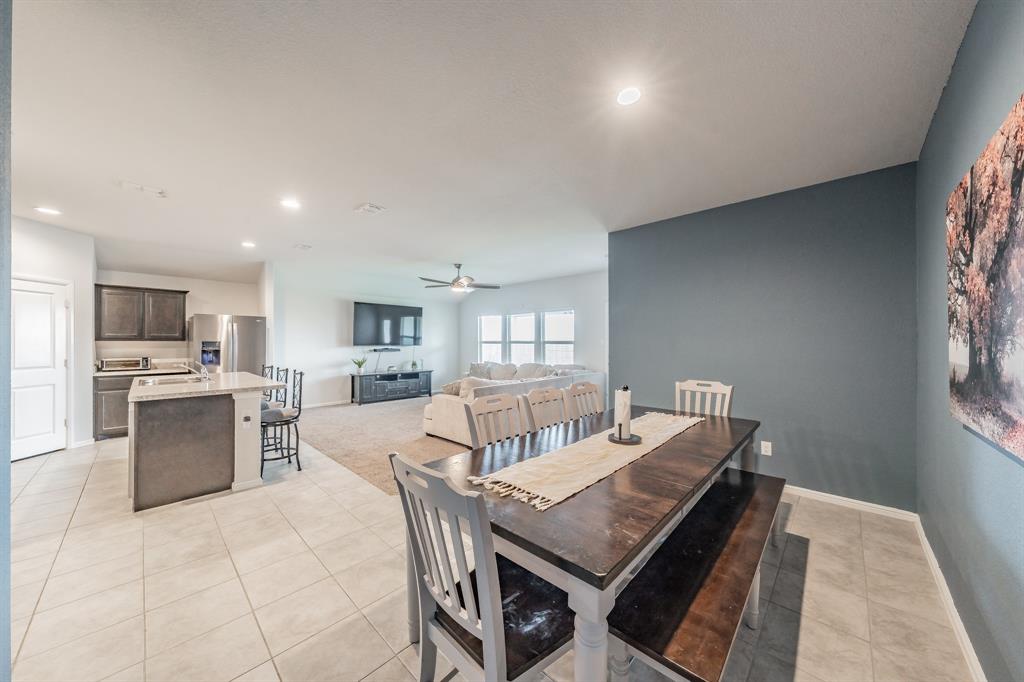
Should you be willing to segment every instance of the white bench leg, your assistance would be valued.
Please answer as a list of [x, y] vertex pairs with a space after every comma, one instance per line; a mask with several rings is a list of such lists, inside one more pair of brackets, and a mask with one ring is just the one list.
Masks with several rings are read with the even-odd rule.
[[411, 538], [407, 535], [407, 550], [406, 554], [407, 562], [407, 603], [408, 633], [411, 644], [420, 641], [420, 625], [418, 591], [418, 585], [415, 574], [413, 555], [413, 549], [411, 545]]
[[750, 592], [749, 591], [746, 613], [746, 623], [748, 627], [755, 630], [759, 629], [760, 623], [759, 596], [760, 590], [760, 564], [759, 564], [754, 577]]
[[610, 682], [628, 682], [629, 678], [629, 668], [630, 662], [625, 644], [620, 640], [609, 637], [609, 662]]

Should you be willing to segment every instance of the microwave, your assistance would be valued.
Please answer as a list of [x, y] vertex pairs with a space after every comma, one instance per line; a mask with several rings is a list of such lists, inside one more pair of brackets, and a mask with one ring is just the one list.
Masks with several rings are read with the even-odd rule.
[[136, 358], [108, 358], [99, 360], [99, 371], [105, 371], [145, 370], [150, 370], [150, 357], [138, 357]]

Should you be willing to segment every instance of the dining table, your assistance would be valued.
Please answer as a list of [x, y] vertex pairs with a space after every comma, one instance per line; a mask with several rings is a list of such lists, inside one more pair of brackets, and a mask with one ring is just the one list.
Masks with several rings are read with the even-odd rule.
[[[577, 682], [607, 680], [609, 645], [607, 617], [615, 605], [615, 598], [671, 532], [679, 525], [724, 468], [731, 464], [753, 472], [758, 466], [753, 446], [758, 420], [709, 415], [650, 452], [543, 512], [510, 496], [503, 496], [467, 481], [468, 476], [484, 476], [521, 461], [535, 458], [613, 428], [614, 410], [607, 410], [425, 464], [429, 468], [447, 475], [455, 486], [484, 495], [496, 552], [565, 591], [574, 617], [574, 677]], [[411, 559], [408, 568], [409, 637], [414, 643], [419, 637], [417, 585]], [[650, 411], [697, 417], [684, 412], [633, 405], [634, 419]]]

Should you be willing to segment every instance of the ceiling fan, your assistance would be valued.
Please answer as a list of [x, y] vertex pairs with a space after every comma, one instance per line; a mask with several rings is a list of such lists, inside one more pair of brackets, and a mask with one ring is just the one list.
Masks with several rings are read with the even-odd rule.
[[419, 277], [422, 281], [430, 283], [425, 286], [425, 288], [449, 288], [453, 291], [460, 292], [467, 292], [476, 289], [500, 289], [500, 285], [476, 283], [473, 277], [461, 275], [461, 270], [462, 264], [455, 263], [454, 266], [457, 270], [456, 277], [449, 282], [425, 277]]

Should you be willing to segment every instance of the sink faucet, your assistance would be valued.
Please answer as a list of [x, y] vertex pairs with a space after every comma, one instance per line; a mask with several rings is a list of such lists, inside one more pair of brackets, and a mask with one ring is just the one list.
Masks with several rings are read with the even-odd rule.
[[[209, 381], [209, 374], [206, 366], [193, 360], [190, 360], [180, 365], [180, 366], [191, 372], [199, 375], [203, 381]], [[198, 366], [199, 370], [195, 369], [194, 365]]]

